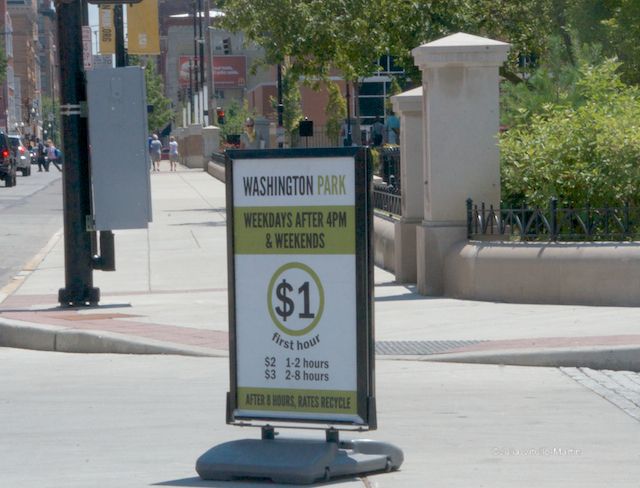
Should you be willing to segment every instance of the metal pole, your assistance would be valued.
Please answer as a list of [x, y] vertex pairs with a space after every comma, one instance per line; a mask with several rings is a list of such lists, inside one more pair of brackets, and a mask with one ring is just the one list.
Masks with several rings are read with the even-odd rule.
[[[104, 230], [99, 232], [99, 247], [100, 255], [93, 256], [93, 268], [105, 271], [115, 271], [115, 252], [114, 235], [111, 230]], [[116, 67], [124, 67], [128, 65], [128, 58], [125, 48], [123, 5], [114, 5], [114, 11], [115, 43]], [[96, 236], [93, 232], [93, 239], [96, 240]], [[96, 247], [94, 241], [94, 248]]]
[[194, 66], [195, 70], [194, 77], [194, 86], [195, 90], [193, 99], [195, 103], [194, 106], [194, 118], [193, 123], [198, 123], [200, 116], [198, 108], [199, 92], [199, 80], [198, 71], [199, 67], [198, 58], [198, 45], [197, 26], [198, 6], [196, 0], [193, 0], [193, 28], [194, 50]]
[[345, 80], [346, 82], [346, 90], [347, 112], [347, 130], [346, 145], [351, 147], [352, 143], [352, 137], [351, 114], [351, 104], [350, 85], [349, 80]]
[[124, 38], [124, 28], [123, 9], [123, 5], [115, 5], [114, 8], [115, 45], [116, 65], [118, 67], [127, 66], [126, 56]]
[[209, 117], [209, 125], [214, 125], [218, 122], [214, 118], [216, 105], [215, 103], [214, 80], [213, 58], [211, 33], [210, 26], [211, 22], [210, 15], [210, 0], [204, 0], [205, 17], [206, 25], [205, 33], [206, 55], [207, 79], [208, 92], [207, 109]]
[[284, 145], [283, 113], [284, 112], [283, 99], [282, 72], [282, 64], [279, 63], [277, 66], [277, 91], [278, 103], [277, 108], [278, 126], [277, 130], [278, 138], [278, 147], [283, 149]]
[[198, 29], [199, 33], [198, 37], [199, 53], [200, 79], [201, 96], [200, 97], [200, 104], [201, 122], [204, 127], [205, 124], [204, 115], [206, 110], [204, 97], [205, 83], [205, 67], [206, 65], [204, 53], [203, 16], [203, 0], [198, 0]]
[[98, 303], [100, 298], [100, 290], [93, 287], [93, 275], [91, 245], [91, 236], [87, 229], [87, 218], [91, 213], [91, 200], [88, 161], [87, 120], [81, 117], [81, 105], [86, 99], [83, 75], [82, 22], [87, 9], [86, 1], [81, 0], [57, 1], [56, 8], [58, 15], [57, 31], [59, 49], [60, 93], [62, 124], [62, 145], [65, 155], [65, 161], [63, 175], [63, 204], [65, 267], [65, 288], [59, 289], [58, 298], [61, 306], [81, 306], [89, 304], [94, 305]]

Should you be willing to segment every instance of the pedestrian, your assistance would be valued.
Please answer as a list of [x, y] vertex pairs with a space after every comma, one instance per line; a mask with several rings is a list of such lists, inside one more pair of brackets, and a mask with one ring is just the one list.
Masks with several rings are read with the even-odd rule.
[[387, 116], [387, 120], [385, 125], [386, 135], [386, 139], [388, 144], [396, 145], [399, 144], [400, 122], [398, 118], [392, 113]]
[[159, 140], [157, 135], [153, 133], [152, 140], [150, 146], [150, 151], [151, 159], [153, 163], [153, 171], [160, 171], [160, 165], [162, 150], [162, 144]]
[[352, 139], [350, 133], [350, 131], [353, 125], [352, 123], [350, 124], [348, 120], [346, 119], [345, 118], [341, 126], [340, 135], [342, 139], [342, 143], [344, 147], [352, 145], [351, 144], [350, 140]]
[[373, 124], [371, 130], [371, 134], [373, 145], [374, 147], [378, 147], [382, 145], [383, 140], [384, 136], [384, 125], [381, 120], [379, 116], [376, 116]]
[[169, 145], [170, 159], [170, 171], [176, 171], [177, 164], [179, 157], [178, 147], [178, 143], [173, 135], [171, 136]]
[[[47, 140], [47, 150], [46, 148], [47, 159], [49, 163], [53, 163], [56, 168], [61, 172], [62, 170], [60, 163], [61, 156], [61, 152], [55, 145], [51, 139]], [[47, 163], [46, 171], [49, 171]]]
[[240, 149], [255, 149], [259, 148], [259, 144], [257, 140], [255, 131], [254, 126], [255, 123], [253, 118], [249, 117], [245, 119], [245, 128], [240, 140]]
[[45, 146], [39, 138], [36, 138], [35, 149], [36, 158], [36, 162], [38, 166], [38, 171], [41, 172], [45, 169], [45, 171], [49, 171], [49, 164], [47, 160], [46, 161]]

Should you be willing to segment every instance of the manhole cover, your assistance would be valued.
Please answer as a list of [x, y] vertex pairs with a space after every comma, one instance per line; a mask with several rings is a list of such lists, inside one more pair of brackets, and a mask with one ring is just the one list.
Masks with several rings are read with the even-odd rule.
[[429, 355], [443, 353], [460, 348], [478, 344], [486, 341], [474, 340], [445, 340], [441, 341], [377, 341], [375, 349], [377, 355]]

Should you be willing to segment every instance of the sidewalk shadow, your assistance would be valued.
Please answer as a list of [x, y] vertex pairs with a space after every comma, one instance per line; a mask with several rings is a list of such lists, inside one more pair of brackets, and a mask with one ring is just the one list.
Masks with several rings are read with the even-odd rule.
[[225, 213], [226, 211], [226, 207], [207, 207], [209, 208], [179, 209], [175, 209], [171, 210], [171, 213], [178, 212], [221, 212]]
[[341, 484], [347, 481], [356, 481], [361, 478], [349, 477], [339, 478], [326, 482], [322, 482], [306, 485], [299, 485], [274, 483], [269, 480], [254, 480], [248, 479], [228, 481], [205, 481], [198, 477], [193, 477], [155, 483], [150, 486], [188, 487], [225, 488], [246, 488], [263, 487], [268, 486], [272, 488], [282, 488], [311, 487], [321, 487]]
[[402, 288], [403, 291], [397, 294], [393, 295], [378, 297], [373, 298], [376, 302], [397, 301], [422, 300], [428, 300], [437, 298], [438, 297], [426, 296], [418, 294], [416, 290], [417, 289], [416, 285], [406, 285], [400, 284], [394, 281], [387, 281], [389, 282], [376, 283], [374, 286], [374, 293], [375, 295], [375, 288], [397, 287]]
[[81, 310], [99, 310], [117, 308], [130, 308], [132, 307], [131, 303], [125, 303], [119, 304], [111, 304], [91, 306], [67, 307], [57, 306], [52, 307], [31, 309], [23, 308], [3, 308], [0, 304], [0, 314], [5, 313], [12, 313], [31, 312], [35, 313], [44, 312], [72, 311]]
[[224, 221], [220, 222], [215, 222], [211, 221], [209, 222], [184, 223], [172, 224], [170, 225], [175, 226], [214, 226], [212, 227], [226, 226], [228, 222]]

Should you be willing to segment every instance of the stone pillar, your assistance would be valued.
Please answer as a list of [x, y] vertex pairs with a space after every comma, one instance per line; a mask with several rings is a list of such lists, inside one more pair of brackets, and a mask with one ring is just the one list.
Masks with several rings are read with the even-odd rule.
[[212, 153], [220, 151], [220, 128], [216, 126], [208, 126], [203, 128], [202, 134], [203, 140], [203, 151], [205, 170], [206, 170], [208, 163], [211, 159]]
[[257, 116], [254, 121], [254, 127], [256, 138], [259, 142], [258, 148], [263, 149], [268, 149], [270, 146], [270, 137], [269, 132], [270, 128], [270, 124], [269, 120], [262, 116]]
[[440, 296], [443, 292], [443, 265], [445, 257], [455, 243], [466, 238], [466, 214], [465, 201], [469, 197], [478, 202], [500, 205], [500, 176], [499, 155], [496, 138], [499, 130], [499, 68], [506, 59], [510, 44], [462, 33], [458, 33], [417, 47], [412, 52], [415, 63], [422, 70], [423, 87], [424, 159], [425, 191], [423, 220], [417, 231], [417, 285], [419, 293]]
[[416, 283], [417, 278], [416, 249], [416, 228], [423, 221], [424, 195], [423, 147], [422, 141], [424, 134], [422, 115], [422, 108], [423, 88], [419, 87], [395, 96], [391, 97], [394, 111], [400, 118], [400, 152], [402, 200], [402, 213], [400, 221], [396, 222], [394, 231], [395, 251], [395, 261], [394, 266], [396, 281], [400, 283]]
[[185, 131], [186, 138], [185, 143], [185, 149], [187, 150], [183, 159], [183, 164], [190, 168], [204, 168], [203, 157], [203, 149], [202, 126], [199, 124], [191, 124]]

